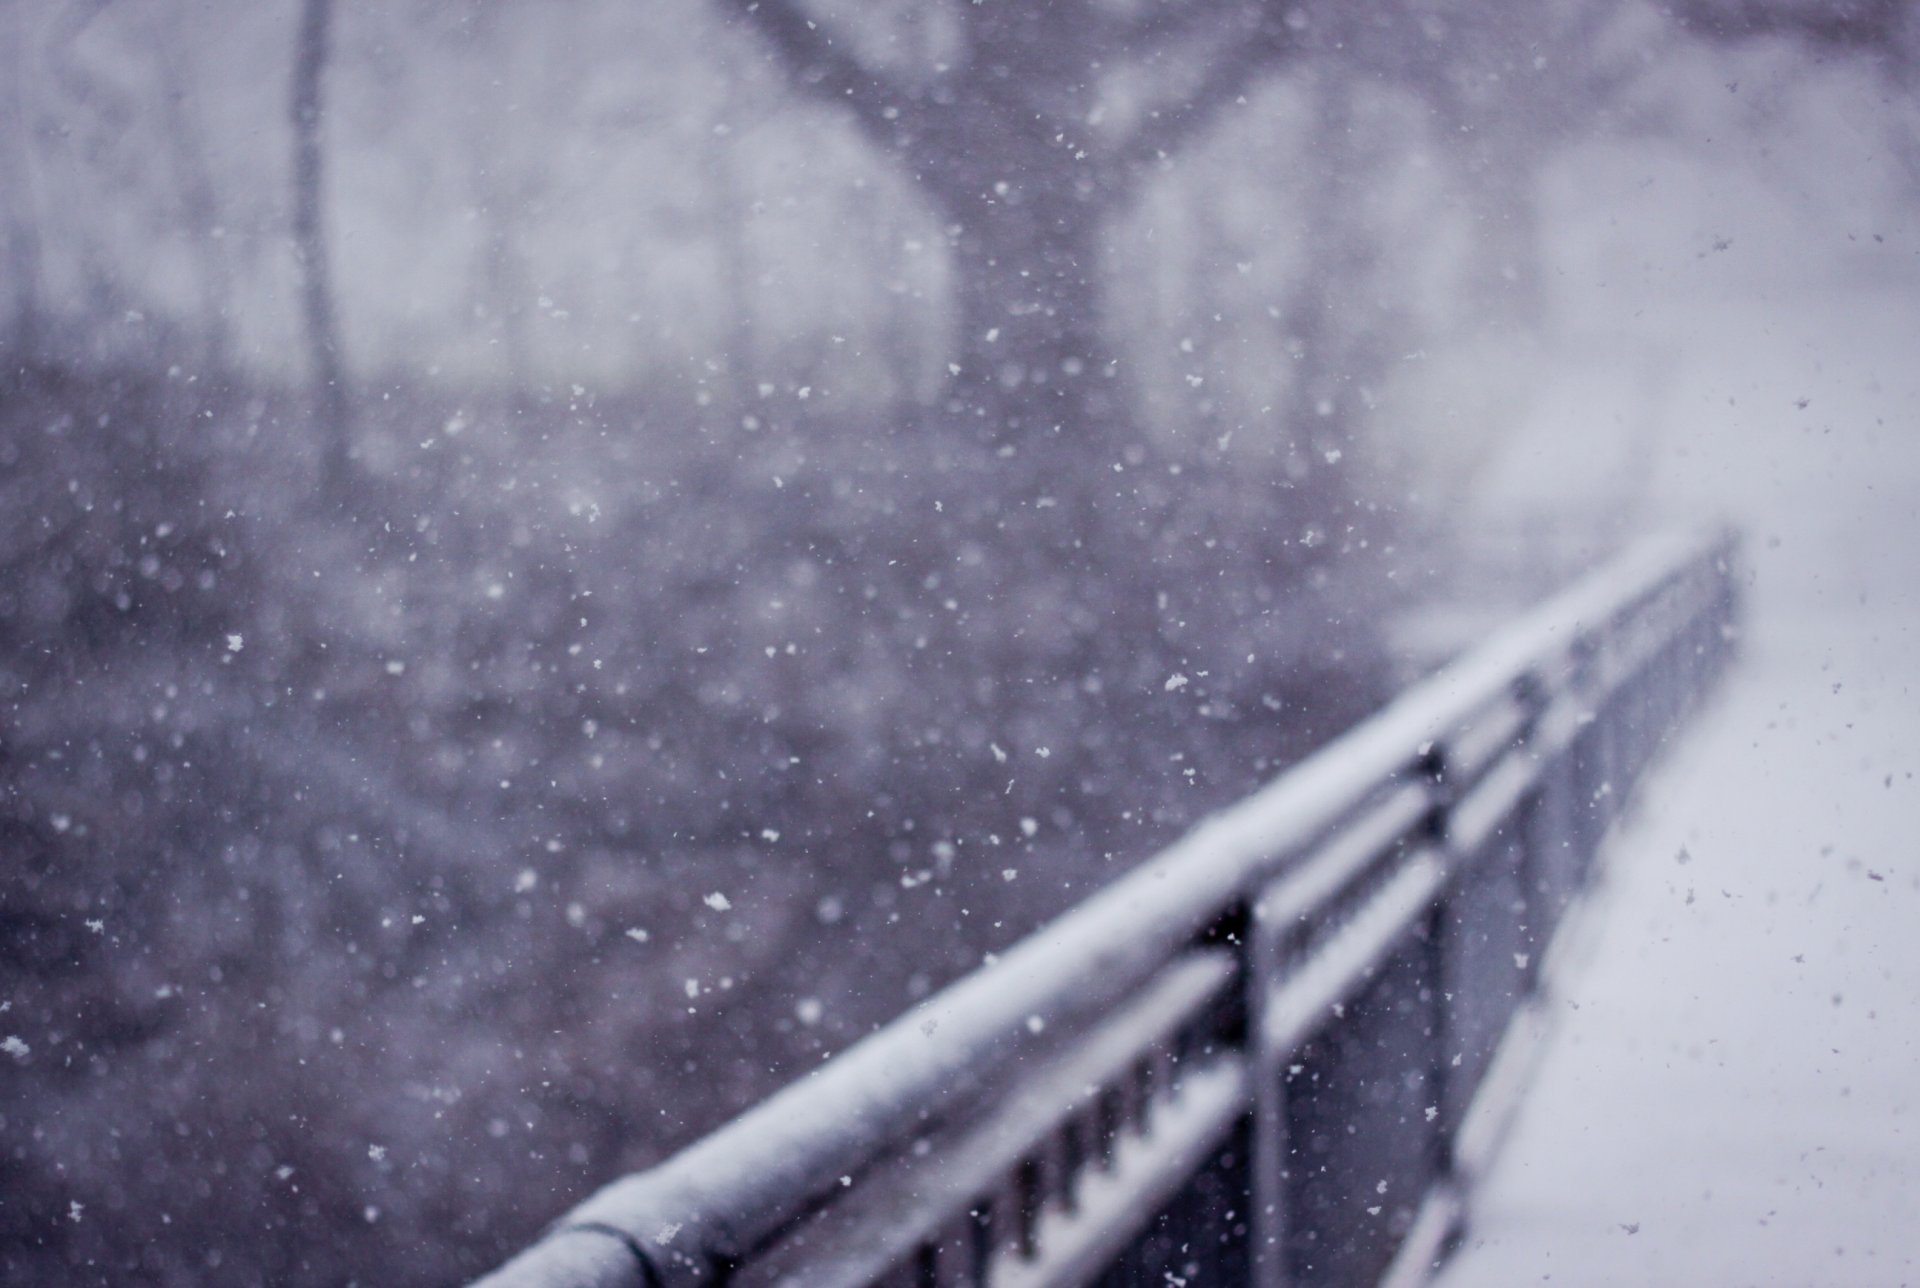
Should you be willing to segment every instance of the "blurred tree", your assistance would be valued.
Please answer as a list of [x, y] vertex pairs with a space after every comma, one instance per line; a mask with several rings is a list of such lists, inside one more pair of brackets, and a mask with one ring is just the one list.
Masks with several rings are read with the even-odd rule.
[[[1635, 0], [1543, 0], [1523, 6], [1491, 6], [1475, 0], [1403, 0], [1381, 7], [1330, 6], [1314, 61], [1342, 69], [1347, 78], [1412, 103], [1424, 120], [1422, 157], [1433, 157], [1443, 192], [1433, 213], [1437, 236], [1460, 238], [1447, 273], [1447, 332], [1422, 334], [1406, 346], [1424, 354], [1420, 369], [1401, 376], [1430, 434], [1445, 426], [1446, 452], [1431, 453], [1421, 469], [1427, 521], [1449, 528], [1468, 494], [1522, 420], [1532, 399], [1542, 346], [1554, 324], [1541, 205], [1543, 173], [1575, 144], [1632, 123], [1627, 110], [1664, 29], [1651, 9]], [[1342, 375], [1382, 380], [1394, 354], [1362, 334], [1350, 355], [1337, 355]], [[1320, 220], [1339, 238], [1352, 217], [1335, 204]], [[1379, 186], [1378, 176], [1360, 172], [1351, 181], [1361, 201]], [[1331, 276], [1351, 278], [1357, 265]]]
[[1080, 0], [1041, 5], [912, 5], [854, 16], [798, 0], [724, 0], [762, 36], [796, 86], [849, 112], [869, 141], [904, 167], [946, 227], [957, 316], [948, 406], [983, 419], [982, 440], [1004, 446], [1057, 430], [1082, 435], [1095, 425], [1127, 422], [1133, 412], [1102, 317], [1103, 234], [1155, 163], [1181, 148], [1294, 49], [1302, 23], [1271, 0], [1137, 4]]
[[163, 15], [147, 14], [158, 84], [163, 136], [176, 193], [174, 214], [196, 265], [201, 301], [199, 324], [204, 366], [217, 373], [231, 367], [229, 315], [235, 288], [235, 272], [226, 247], [219, 195], [202, 127], [189, 91], [189, 59], [181, 28]]
[[[1330, 453], [1336, 461], [1351, 440], [1357, 411], [1353, 388], [1370, 382], [1398, 346], [1359, 303], [1379, 247], [1357, 216], [1368, 181], [1377, 177], [1378, 167], [1370, 163], [1356, 116], [1358, 84], [1336, 57], [1352, 38], [1352, 16], [1341, 6], [1324, 6], [1312, 38], [1313, 63], [1308, 75], [1308, 153], [1317, 164], [1313, 178], [1301, 190], [1302, 239], [1307, 270], [1299, 275], [1280, 321], [1282, 341], [1292, 361], [1285, 397], [1285, 423], [1295, 429], [1287, 445], [1287, 472], [1296, 481], [1305, 480]], [[1307, 521], [1324, 531], [1332, 513], [1312, 513]], [[1325, 488], [1308, 490], [1307, 496], [1325, 495]]]
[[341, 348], [324, 224], [324, 78], [328, 56], [333, 0], [303, 0], [292, 65], [290, 110], [293, 138], [292, 185], [292, 236], [301, 278], [301, 302], [322, 443], [322, 487], [329, 496], [339, 499], [351, 485], [353, 475], [351, 405]]
[[6, 267], [11, 289], [11, 317], [0, 337], [5, 349], [20, 358], [36, 357], [42, 324], [41, 247], [38, 224], [36, 159], [28, 127], [28, 98], [26, 88], [27, 5], [19, 0], [0, 11], [4, 35], [0, 35], [0, 157], [11, 180], [0, 187], [0, 219], [4, 219]]
[[1630, 0], [1546, 0], [1513, 9], [1465, 0], [1408, 0], [1393, 21], [1354, 22], [1346, 51], [1357, 70], [1414, 95], [1431, 114], [1433, 137], [1446, 157], [1471, 238], [1461, 299], [1473, 325], [1535, 330], [1547, 322], [1538, 192], [1541, 169], [1573, 140], [1605, 130], [1612, 111], [1648, 64], [1650, 45], [1645, 9]]
[[530, 270], [527, 225], [536, 219], [553, 184], [551, 156], [534, 131], [561, 115], [543, 92], [551, 79], [549, 50], [537, 25], [549, 21], [550, 14], [539, 8], [502, 4], [447, 11], [443, 19], [454, 26], [469, 82], [461, 88], [460, 139], [470, 158], [471, 211], [480, 231], [470, 281], [473, 317], [480, 320], [501, 355], [494, 368], [513, 398], [525, 398], [540, 383], [536, 373], [532, 327], [540, 294]]

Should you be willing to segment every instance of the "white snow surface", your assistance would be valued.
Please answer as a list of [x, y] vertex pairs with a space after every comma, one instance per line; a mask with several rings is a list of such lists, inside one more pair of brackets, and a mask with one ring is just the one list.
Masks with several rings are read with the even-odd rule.
[[[1752, 246], [1769, 271], [1703, 283], [1684, 273], [1611, 299], [1597, 269], [1565, 289], [1586, 292], [1586, 325], [1612, 326], [1658, 379], [1620, 382], [1619, 424], [1634, 424], [1639, 516], [1647, 521], [1719, 511], [1745, 527], [1754, 575], [1743, 654], [1730, 680], [1659, 768], [1613, 848], [1599, 890], [1600, 933], [1550, 1001], [1555, 1034], [1489, 1178], [1473, 1197], [1464, 1243], [1437, 1280], [1441, 1285], [1920, 1285], [1920, 747], [1920, 244], [1910, 223], [1888, 234], [1879, 271], [1847, 273], [1865, 240], [1833, 226], [1811, 232], [1848, 242], [1828, 258], [1818, 244]], [[1549, 376], [1535, 434], [1516, 450], [1552, 468], [1557, 390], [1574, 391], [1587, 426], [1605, 421], [1589, 356]]]

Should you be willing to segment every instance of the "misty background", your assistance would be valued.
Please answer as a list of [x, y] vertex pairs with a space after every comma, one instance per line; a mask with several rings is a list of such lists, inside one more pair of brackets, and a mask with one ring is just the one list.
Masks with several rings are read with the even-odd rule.
[[[591, 1187], [664, 1156], [909, 1006], [1326, 740], [1471, 637], [1656, 520], [1766, 513], [1758, 548], [1830, 522], [1883, 460], [1914, 464], [1899, 425], [1847, 437], [1847, 470], [1819, 473], [1741, 439], [1736, 377], [1701, 381], [1695, 355], [1764, 352], [1772, 414], [1806, 413], [1819, 358], [1722, 342], [1818, 300], [1825, 344], [1902, 334], [1916, 321], [1920, 20], [1888, 0], [1279, 3], [1260, 0], [1064, 0], [1032, 5], [829, 0], [12, 2], [0, 4], [0, 1175], [0, 1268], [22, 1283], [455, 1283], [491, 1267]], [[1859, 532], [1908, 549], [1912, 504], [1901, 492]]]

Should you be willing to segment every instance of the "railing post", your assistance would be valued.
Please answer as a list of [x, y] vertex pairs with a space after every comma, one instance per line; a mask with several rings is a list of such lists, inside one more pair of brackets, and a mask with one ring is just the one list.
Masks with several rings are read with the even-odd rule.
[[[1422, 949], [1429, 1002], [1426, 1050], [1432, 1103], [1422, 1109], [1429, 1133], [1427, 1143], [1428, 1185], [1451, 1172], [1451, 1133], [1457, 1124], [1448, 1106], [1454, 1079], [1447, 1049], [1458, 1021], [1447, 1003], [1451, 971], [1448, 959], [1455, 900], [1460, 900], [1476, 874], [1470, 870], [1458, 874], [1447, 885], [1425, 922]], [[1426, 825], [1428, 842], [1454, 861], [1460, 859], [1453, 845], [1452, 814], [1457, 792], [1450, 774], [1446, 747], [1437, 743], [1422, 750], [1420, 764], [1428, 783], [1431, 805]]]
[[1251, 1165], [1251, 1281], [1254, 1288], [1292, 1288], [1288, 1253], [1290, 1200], [1288, 1106], [1283, 1070], [1285, 1053], [1271, 1049], [1267, 1020], [1268, 1002], [1286, 964], [1292, 928], [1274, 925], [1263, 913], [1264, 901], [1256, 900], [1248, 926], [1249, 969], [1247, 975], [1249, 1058], [1254, 1086], [1254, 1123]]

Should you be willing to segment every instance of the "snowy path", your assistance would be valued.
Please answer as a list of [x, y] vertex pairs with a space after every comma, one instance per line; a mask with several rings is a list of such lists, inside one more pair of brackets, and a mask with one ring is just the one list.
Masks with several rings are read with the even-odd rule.
[[1439, 1280], [1442, 1285], [1920, 1285], [1920, 516], [1920, 299], [1913, 290], [1863, 286], [1818, 300], [1750, 298], [1726, 306], [1674, 305], [1652, 327], [1678, 361], [1662, 392], [1664, 428], [1650, 469], [1656, 510], [1720, 509], [1745, 526], [1756, 576], [1744, 656], [1727, 686], [1660, 771], [1613, 850], [1590, 956], [1562, 978], [1551, 1043], [1491, 1177], [1476, 1197], [1464, 1243]]

